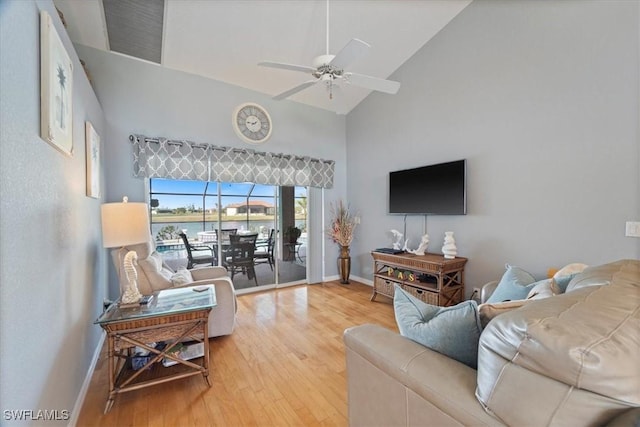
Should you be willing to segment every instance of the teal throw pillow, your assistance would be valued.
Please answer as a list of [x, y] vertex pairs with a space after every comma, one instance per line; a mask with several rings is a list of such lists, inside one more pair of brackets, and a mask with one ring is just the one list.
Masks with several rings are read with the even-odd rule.
[[486, 303], [496, 303], [506, 301], [510, 301], [522, 299], [526, 299], [528, 294], [533, 287], [536, 280], [532, 275], [519, 267], [506, 264], [506, 270], [492, 295], [487, 299]]
[[578, 275], [580, 273], [574, 273], [576, 274], [572, 274], [564, 276], [559, 277], [556, 279], [554, 279], [556, 284], [559, 289], [560, 293], [565, 293], [568, 285], [574, 277]]
[[477, 365], [478, 344], [481, 331], [481, 325], [476, 301], [470, 300], [451, 307], [441, 307], [427, 304], [411, 295], [397, 285], [395, 286], [394, 303], [395, 317], [401, 335], [429, 348], [476, 369]]

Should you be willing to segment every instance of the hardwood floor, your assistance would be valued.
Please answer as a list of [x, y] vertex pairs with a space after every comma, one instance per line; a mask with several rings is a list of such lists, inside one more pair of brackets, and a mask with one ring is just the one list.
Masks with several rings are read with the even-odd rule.
[[209, 341], [211, 353], [210, 389], [200, 375], [118, 395], [109, 414], [103, 414], [108, 392], [107, 366], [104, 349], [96, 367], [77, 425], [82, 426], [278, 426], [283, 425], [316, 426], [344, 426], [348, 425], [345, 359], [342, 335], [345, 328], [365, 323], [375, 323], [397, 331], [392, 306], [385, 297], [378, 297], [376, 302], [370, 302], [371, 287], [351, 281], [350, 286], [331, 281], [322, 285], [300, 286], [238, 296], [237, 327], [231, 336], [213, 338]]

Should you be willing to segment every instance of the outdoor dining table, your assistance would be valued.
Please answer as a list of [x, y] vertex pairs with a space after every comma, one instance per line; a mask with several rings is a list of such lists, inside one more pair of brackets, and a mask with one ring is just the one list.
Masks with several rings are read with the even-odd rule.
[[[222, 240], [222, 242], [215, 240], [205, 240], [207, 239], [199, 241], [197, 240], [193, 242], [194, 246], [205, 246], [212, 250], [218, 256], [218, 245], [221, 244], [222, 248], [222, 265], [226, 264], [225, 263], [226, 255], [225, 255], [231, 245], [230, 240]], [[268, 245], [268, 238], [263, 238], [261, 239], [257, 239], [255, 244], [255, 248], [264, 247], [266, 248]], [[208, 232], [201, 232], [197, 234], [200, 236], [200, 233], [210, 233]]]

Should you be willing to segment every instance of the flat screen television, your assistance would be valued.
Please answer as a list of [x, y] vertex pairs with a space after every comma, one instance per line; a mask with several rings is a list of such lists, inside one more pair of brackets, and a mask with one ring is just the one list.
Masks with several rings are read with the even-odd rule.
[[389, 214], [422, 214], [445, 215], [466, 215], [466, 159], [437, 164], [411, 169], [389, 172]]

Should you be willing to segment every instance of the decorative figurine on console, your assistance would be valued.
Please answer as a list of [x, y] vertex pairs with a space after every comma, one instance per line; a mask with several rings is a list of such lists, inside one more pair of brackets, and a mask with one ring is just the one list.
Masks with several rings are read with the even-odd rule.
[[442, 251], [445, 259], [454, 259], [457, 254], [457, 248], [455, 242], [454, 236], [454, 232], [449, 231], [445, 233], [444, 244], [442, 248]]
[[[402, 250], [401, 246], [402, 242], [403, 234], [398, 231], [394, 229], [390, 230], [391, 235], [392, 234], [394, 239], [393, 246], [392, 246], [394, 250]], [[405, 244], [406, 246], [406, 241]]]
[[422, 236], [421, 241], [417, 249], [414, 250], [406, 249], [407, 252], [417, 255], [425, 255], [428, 245], [429, 241], [429, 237], [428, 234], [426, 234]]

